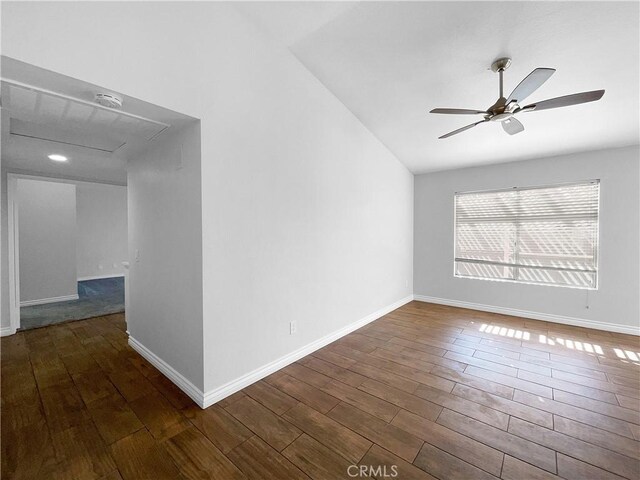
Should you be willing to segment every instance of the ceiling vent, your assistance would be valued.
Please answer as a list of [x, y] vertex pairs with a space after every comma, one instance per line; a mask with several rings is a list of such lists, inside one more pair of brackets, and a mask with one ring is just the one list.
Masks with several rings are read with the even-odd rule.
[[114, 95], [106, 93], [97, 93], [95, 97], [95, 102], [103, 106], [114, 109], [120, 109], [122, 106], [122, 99]]

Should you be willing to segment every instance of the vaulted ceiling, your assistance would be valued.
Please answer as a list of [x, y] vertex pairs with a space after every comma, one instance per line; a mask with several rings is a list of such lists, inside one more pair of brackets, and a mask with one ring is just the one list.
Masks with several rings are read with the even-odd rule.
[[[635, 2], [432, 2], [282, 3], [242, 4], [241, 9], [275, 38], [288, 46], [301, 62], [359, 118], [410, 170], [416, 173], [639, 144], [639, 4]], [[519, 118], [525, 126], [524, 132], [509, 137], [498, 124], [488, 123], [445, 140], [437, 140], [439, 136], [483, 117], [433, 115], [427, 112], [436, 107], [486, 109], [498, 99], [498, 76], [488, 69], [493, 60], [502, 56], [512, 57], [513, 63], [505, 73], [505, 95], [536, 67], [557, 68], [556, 73], [527, 99], [532, 102], [584, 91], [606, 89], [604, 97], [598, 102], [552, 110], [524, 113]]]
[[[639, 3], [631, 2], [452, 2], [241, 2], [235, 7], [276, 41], [287, 47], [349, 110], [414, 173], [424, 172], [640, 144], [639, 104], [640, 64]], [[3, 166], [44, 171], [65, 170], [77, 176], [96, 175], [114, 182], [126, 181], [126, 151], [162, 130], [152, 122], [130, 124], [130, 118], [94, 108], [93, 113], [61, 99], [3, 83], [3, 118], [10, 114], [12, 120], [3, 121]], [[524, 113], [520, 117], [526, 131], [510, 137], [497, 124], [488, 123], [442, 141], [436, 137], [482, 118], [428, 114], [435, 107], [486, 109], [498, 98], [498, 76], [487, 68], [494, 59], [502, 56], [512, 57], [513, 63], [505, 73], [505, 90], [507, 94], [535, 67], [552, 67], [558, 71], [527, 99], [527, 103], [583, 91], [606, 89], [604, 97], [598, 102], [552, 110]], [[2, 57], [2, 77], [91, 102], [99, 87]], [[188, 118], [125, 96], [125, 111], [177, 127]], [[77, 161], [55, 166], [45, 158], [56, 138], [58, 150], [64, 149]]]

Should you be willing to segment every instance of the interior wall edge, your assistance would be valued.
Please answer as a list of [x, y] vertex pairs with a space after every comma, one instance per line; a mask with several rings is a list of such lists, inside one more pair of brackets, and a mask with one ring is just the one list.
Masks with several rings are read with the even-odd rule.
[[129, 334], [128, 345], [148, 361], [170, 380], [196, 403], [200, 408], [207, 408], [203, 406], [204, 393], [189, 380], [170, 365]]
[[202, 408], [206, 408], [271, 374], [331, 343], [397, 309], [414, 300], [414, 295], [409, 295], [329, 334], [279, 358], [273, 361], [221, 386], [205, 392]]
[[199, 406], [204, 409], [234, 393], [311, 353], [385, 315], [390, 312], [414, 300], [414, 295], [409, 295], [350, 324], [290, 353], [221, 386], [204, 392], [198, 388], [190, 381], [158, 356], [130, 335], [128, 342], [130, 346], [160, 371], [195, 402]]
[[576, 326], [618, 333], [628, 334], [640, 336], [640, 327], [636, 327], [622, 324], [616, 324], [586, 319], [532, 311], [511, 308], [492, 305], [481, 304], [451, 299], [446, 299], [442, 298], [416, 294], [414, 297], [416, 301], [450, 306], [493, 313], [515, 316], [567, 325]]

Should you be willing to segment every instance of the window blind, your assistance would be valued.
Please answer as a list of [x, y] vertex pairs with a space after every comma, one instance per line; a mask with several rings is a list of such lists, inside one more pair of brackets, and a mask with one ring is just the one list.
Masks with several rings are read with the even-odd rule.
[[524, 188], [482, 192], [455, 193], [455, 276], [596, 289], [597, 284], [598, 221], [599, 213], [599, 181], [595, 180], [578, 184]]

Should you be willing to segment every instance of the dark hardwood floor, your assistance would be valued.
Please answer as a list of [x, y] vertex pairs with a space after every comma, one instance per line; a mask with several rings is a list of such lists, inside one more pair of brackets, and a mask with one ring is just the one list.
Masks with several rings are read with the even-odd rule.
[[568, 479], [639, 479], [640, 471], [640, 341], [638, 337], [415, 302], [401, 308], [202, 411], [156, 369], [128, 347], [123, 316], [114, 315], [23, 332], [2, 339], [2, 431], [2, 479], [289, 479], [306, 478], [336, 480], [370, 475], [379, 478], [420, 479], [547, 479], [557, 476]]

